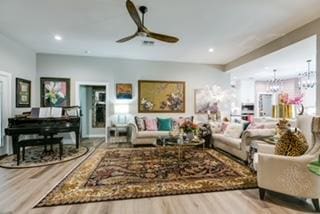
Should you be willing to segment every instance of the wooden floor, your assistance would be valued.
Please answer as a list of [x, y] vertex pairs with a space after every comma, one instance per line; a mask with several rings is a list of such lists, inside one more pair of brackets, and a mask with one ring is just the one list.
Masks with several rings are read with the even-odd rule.
[[[79, 214], [84, 213], [94, 214], [97, 213], [120, 214], [132, 213], [143, 214], [169, 214], [173, 213], [182, 214], [204, 214], [229, 213], [227, 214], [274, 213], [278, 214], [287, 213], [310, 213], [314, 212], [310, 201], [285, 196], [274, 193], [267, 193], [265, 201], [260, 201], [257, 189], [197, 194], [181, 195], [177, 196], [159, 197], [141, 199], [123, 200], [104, 202], [42, 208], [33, 208], [41, 198], [86, 157], [83, 157], [78, 159], [60, 164], [36, 168], [24, 169], [6, 169], [0, 168], [0, 213], [44, 213], [49, 214], [64, 213], [75, 213]], [[101, 139], [90, 140], [95, 147], [99, 146]], [[99, 147], [108, 147], [104, 143]]]

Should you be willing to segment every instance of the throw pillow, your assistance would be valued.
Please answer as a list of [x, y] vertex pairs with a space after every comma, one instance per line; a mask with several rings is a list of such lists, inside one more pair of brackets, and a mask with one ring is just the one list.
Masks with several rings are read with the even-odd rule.
[[144, 123], [145, 121], [145, 127], [147, 131], [157, 131], [158, 127], [157, 129], [157, 119], [149, 118], [145, 118]]
[[286, 133], [281, 136], [278, 142], [275, 147], [275, 153], [276, 155], [293, 156], [300, 156], [304, 154], [307, 150], [308, 148], [308, 144], [306, 139], [302, 132], [297, 129], [296, 128], [294, 132], [289, 129]]
[[250, 124], [250, 122], [246, 121], [242, 123], [243, 126], [243, 130], [240, 136], [241, 139], [242, 137], [242, 136], [245, 130], [246, 131], [247, 130]]
[[165, 119], [159, 118], [158, 119], [159, 127], [159, 131], [171, 131], [172, 129], [172, 119], [170, 118]]
[[145, 125], [144, 118], [140, 117], [137, 117], [136, 115], [135, 120], [135, 121], [139, 131], [143, 131], [146, 130]]
[[242, 123], [243, 125], [243, 131], [244, 131], [249, 127], [250, 123], [251, 122], [244, 122]]
[[226, 129], [224, 133], [224, 136], [229, 137], [235, 138], [239, 138], [240, 136], [243, 131], [243, 125], [241, 124], [234, 123], [230, 123]]
[[218, 122], [209, 122], [209, 125], [210, 123], [212, 133], [222, 133], [222, 123]]
[[220, 133], [224, 133], [225, 132], [227, 128], [230, 123], [228, 122], [224, 122], [221, 124], [221, 128]]
[[285, 119], [280, 119], [278, 123], [276, 125], [276, 134], [279, 136], [281, 136], [285, 134], [290, 127], [289, 121]]

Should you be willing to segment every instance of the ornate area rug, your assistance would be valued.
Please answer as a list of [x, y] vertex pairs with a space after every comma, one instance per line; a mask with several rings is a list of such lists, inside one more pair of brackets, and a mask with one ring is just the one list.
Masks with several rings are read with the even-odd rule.
[[218, 191], [251, 188], [257, 187], [255, 174], [250, 171], [248, 167], [244, 166], [220, 153], [214, 150], [185, 149], [179, 160], [178, 150], [174, 148], [159, 149], [153, 148], [139, 148], [137, 149], [99, 149], [72, 172], [46, 196], [38, 203], [36, 207], [103, 201], [107, 200], [126, 199], [181, 194]]
[[[21, 159], [19, 166], [17, 166], [16, 155], [11, 155], [4, 158], [0, 161], [0, 167], [9, 168], [23, 168], [38, 167], [60, 163], [78, 158], [88, 153], [89, 151], [93, 153], [94, 149], [92, 146], [89, 150], [86, 146], [80, 146], [78, 151], [74, 145], [70, 145], [66, 144], [63, 147], [63, 153], [61, 161], [59, 157], [59, 152], [58, 145], [53, 145], [53, 152], [49, 154], [43, 153], [44, 147], [42, 146], [38, 146], [26, 148], [25, 155], [25, 159], [26, 160], [22, 161], [22, 154]], [[48, 148], [49, 150], [49, 145]]]

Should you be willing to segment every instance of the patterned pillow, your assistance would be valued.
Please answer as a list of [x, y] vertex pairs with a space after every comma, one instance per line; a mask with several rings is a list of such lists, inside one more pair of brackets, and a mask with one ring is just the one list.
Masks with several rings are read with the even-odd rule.
[[292, 131], [289, 129], [286, 133], [281, 136], [278, 142], [275, 147], [275, 153], [276, 155], [293, 156], [300, 156], [304, 154], [307, 150], [308, 148], [308, 144], [306, 139], [302, 132], [296, 129], [294, 130], [296, 131]]
[[147, 131], [156, 131], [158, 130], [157, 123], [157, 119], [149, 118], [145, 118], [144, 121], [145, 123], [145, 127]]
[[135, 121], [139, 131], [145, 131], [146, 129], [144, 119], [145, 118], [139, 117], [136, 116], [135, 119]]
[[211, 127], [211, 132], [216, 134], [218, 133], [222, 133], [222, 123], [218, 122], [214, 122], [210, 121], [209, 123]]

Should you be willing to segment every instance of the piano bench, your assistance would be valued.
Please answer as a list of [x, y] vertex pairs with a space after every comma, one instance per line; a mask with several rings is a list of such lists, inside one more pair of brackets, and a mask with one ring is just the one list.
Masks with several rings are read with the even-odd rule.
[[59, 156], [60, 160], [62, 159], [63, 149], [63, 141], [62, 143], [63, 137], [52, 137], [50, 138], [31, 139], [22, 140], [18, 142], [17, 147], [17, 165], [19, 165], [20, 161], [20, 150], [21, 146], [23, 148], [22, 155], [22, 159], [25, 160], [25, 147], [34, 146], [40, 146], [44, 145], [45, 147], [50, 144], [51, 148], [53, 144], [59, 144]]

